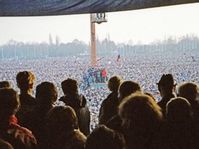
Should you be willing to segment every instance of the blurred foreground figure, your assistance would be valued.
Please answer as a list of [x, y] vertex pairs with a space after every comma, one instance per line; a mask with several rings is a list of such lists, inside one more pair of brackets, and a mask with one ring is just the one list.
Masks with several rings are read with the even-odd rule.
[[157, 149], [161, 148], [161, 129], [163, 122], [163, 116], [161, 110], [161, 109], [154, 100], [149, 96], [142, 94], [138, 93], [140, 94], [133, 94], [125, 98], [119, 107], [119, 114], [122, 120], [122, 126], [128, 149]]
[[10, 88], [11, 86], [9, 82], [7, 81], [0, 81], [0, 89], [3, 88]]
[[5, 89], [0, 89], [0, 138], [10, 143], [14, 148], [15, 149], [35, 149], [37, 145], [35, 144], [37, 144], [36, 140], [31, 131], [17, 124], [17, 119], [15, 116], [16, 113], [20, 105], [19, 98], [17, 92], [12, 89], [8, 88], [3, 88]]
[[111, 129], [110, 129], [103, 125], [102, 125], [97, 128], [93, 130], [93, 131], [88, 137], [86, 143], [85, 149], [125, 149], [125, 143], [123, 135], [118, 133]]
[[14, 149], [11, 144], [1, 139], [0, 140], [0, 148], [3, 149]]
[[198, 142], [196, 135], [196, 133], [198, 133], [194, 124], [193, 123], [193, 113], [191, 107], [191, 105], [185, 98], [179, 97], [175, 98], [172, 98], [167, 104], [166, 111], [166, 115], [167, 123], [165, 133], [165, 142], [164, 147], [167, 149], [185, 149], [189, 148], [190, 149], [194, 149], [198, 148], [196, 144], [196, 142]]
[[85, 135], [78, 130], [77, 127], [78, 120], [74, 110], [70, 107], [68, 106], [64, 107], [60, 106], [61, 107], [56, 107], [51, 110], [50, 111], [47, 116], [46, 131], [47, 136], [46, 139], [46, 144], [45, 148], [48, 149], [84, 149], [84, 144], [85, 146], [86, 139]]

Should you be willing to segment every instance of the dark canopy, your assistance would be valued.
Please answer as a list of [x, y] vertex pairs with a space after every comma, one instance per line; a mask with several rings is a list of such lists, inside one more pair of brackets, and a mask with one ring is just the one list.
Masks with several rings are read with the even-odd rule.
[[99, 12], [109, 12], [116, 11], [131, 10], [145, 8], [156, 7], [161, 6], [165, 6], [179, 4], [191, 3], [195, 2], [199, 2], [199, 0], [0, 0], [0, 16], [36, 16], [55, 15], [76, 14], [88, 13]]

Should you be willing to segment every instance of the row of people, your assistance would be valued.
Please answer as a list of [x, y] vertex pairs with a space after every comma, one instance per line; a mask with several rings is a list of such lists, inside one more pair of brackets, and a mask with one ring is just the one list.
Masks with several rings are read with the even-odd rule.
[[[105, 134], [110, 137], [114, 134], [118, 137], [115, 144], [119, 143], [121, 148], [125, 147], [130, 148], [157, 148], [162, 147], [173, 148], [181, 146], [184, 147], [197, 147], [195, 139], [197, 137], [197, 133], [187, 139], [184, 139], [198, 128], [196, 126], [197, 122], [198, 104], [196, 99], [198, 98], [198, 86], [193, 83], [186, 83], [179, 87], [178, 95], [185, 98], [172, 98], [176, 96], [173, 93], [175, 85], [172, 75], [168, 74], [163, 76], [158, 83], [158, 88], [163, 99], [157, 104], [153, 96], [148, 93], [142, 93], [142, 89], [138, 83], [131, 81], [123, 81], [118, 77], [116, 76], [110, 79], [108, 84], [109, 88], [112, 92], [102, 104], [100, 111], [99, 119], [100, 124], [104, 124], [111, 129], [110, 130], [104, 126], [99, 127], [97, 131], [93, 131], [88, 137], [86, 142], [86, 137], [89, 133], [90, 114], [87, 106], [85, 97], [83, 95], [79, 95], [77, 81], [70, 79], [68, 79], [62, 82], [62, 88], [65, 95], [59, 99], [64, 102], [67, 107], [55, 107], [53, 106], [57, 98], [56, 88], [53, 83], [48, 82], [44, 82], [38, 85], [36, 89], [36, 100], [31, 94], [35, 77], [31, 72], [25, 71], [17, 74], [17, 84], [20, 89], [20, 94], [19, 99], [16, 91], [7, 87], [0, 90], [1, 107], [2, 111], [0, 116], [2, 124], [2, 138], [9, 142], [16, 148], [18, 144], [9, 140], [13, 136], [17, 138], [21, 139], [21, 143], [27, 143], [29, 147], [32, 146], [38, 146], [41, 148], [65, 148], [69, 146], [73, 143], [82, 147], [92, 145], [98, 141], [105, 141], [107, 140], [98, 136], [98, 140], [94, 140], [87, 144], [91, 138], [91, 141], [96, 134], [93, 135], [93, 133], [100, 133], [97, 135], [103, 135], [103, 131], [110, 134]], [[179, 133], [178, 128], [183, 127], [181, 126], [190, 128], [185, 135], [179, 135], [180, 138], [174, 143], [168, 143], [168, 139], [161, 139], [164, 138], [168, 138], [172, 140], [173, 132]], [[36, 138], [36, 140], [29, 130], [17, 125], [17, 119], [22, 126], [25, 126], [31, 130]], [[69, 140], [73, 138], [72, 142], [68, 141], [64, 142], [64, 140]], [[178, 142], [181, 138], [184, 142]], [[20, 99], [21, 105], [19, 108], [19, 100]], [[121, 138], [124, 134], [124, 139]], [[99, 147], [104, 148], [106, 147], [99, 146]], [[9, 134], [6, 132], [12, 132]], [[166, 132], [172, 132], [170, 134]]]

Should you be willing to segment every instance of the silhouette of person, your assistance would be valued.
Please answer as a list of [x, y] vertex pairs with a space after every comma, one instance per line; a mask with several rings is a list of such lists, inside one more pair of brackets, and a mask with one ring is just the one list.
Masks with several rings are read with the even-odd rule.
[[78, 119], [76, 115], [74, 109], [69, 106], [64, 107], [62, 106], [57, 106], [59, 107], [54, 107], [54, 108], [50, 110], [47, 116], [46, 130], [47, 136], [46, 140], [46, 144], [45, 148], [50, 149], [84, 149], [85, 141], [86, 143], [86, 138], [84, 134], [82, 133], [77, 129]]
[[87, 104], [86, 98], [82, 95], [78, 93], [78, 85], [77, 81], [69, 78], [66, 80], [65, 80], [61, 83], [62, 89], [64, 93], [64, 96], [59, 99], [59, 100], [64, 102], [65, 104], [66, 105], [71, 106], [75, 111], [78, 118], [78, 124], [81, 131], [82, 132], [87, 136], [90, 132], [90, 113], [89, 109], [86, 104]]
[[17, 118], [18, 118], [20, 124], [26, 127], [29, 127], [30, 114], [33, 110], [36, 105], [36, 101], [34, 97], [32, 96], [32, 92], [35, 79], [35, 77], [33, 73], [29, 71], [21, 71], [23, 72], [19, 72], [16, 77], [17, 85], [18, 86], [20, 90], [20, 94], [19, 96], [21, 105], [19, 110], [17, 114]]
[[158, 85], [158, 89], [162, 98], [158, 103], [158, 104], [162, 109], [163, 114], [165, 117], [166, 105], [167, 103], [171, 98], [175, 97], [174, 90], [175, 86], [174, 81], [172, 74], [163, 74], [161, 78], [157, 84]]
[[117, 149], [125, 149], [125, 141], [123, 135], [114, 131], [114, 130], [108, 128], [104, 125], [102, 125], [93, 130], [93, 132], [87, 137], [86, 146], [85, 144], [85, 149]]
[[0, 81], [0, 89], [3, 88], [10, 88], [11, 86], [9, 82], [7, 81]]
[[132, 94], [124, 99], [123, 100], [119, 107], [119, 114], [122, 120], [122, 126], [128, 149], [134, 149], [132, 148], [141, 149], [159, 149], [161, 144], [161, 140], [159, 136], [161, 136], [161, 130], [160, 132], [163, 122], [163, 116], [161, 110], [161, 109], [151, 96], [139, 93], [134, 93], [136, 94]]
[[108, 120], [112, 117], [117, 114], [118, 110], [119, 101], [118, 96], [118, 89], [122, 81], [120, 77], [118, 76], [114, 76], [110, 78], [108, 82], [108, 87], [111, 92], [106, 99], [102, 102], [99, 114], [99, 124], [106, 124]]
[[33, 149], [37, 148], [37, 142], [31, 131], [26, 128], [22, 127], [21, 126], [17, 124], [17, 119], [15, 116], [16, 113], [19, 108], [20, 104], [19, 97], [16, 91], [10, 88], [2, 88], [4, 89], [0, 89], [0, 138], [8, 142], [16, 149]]

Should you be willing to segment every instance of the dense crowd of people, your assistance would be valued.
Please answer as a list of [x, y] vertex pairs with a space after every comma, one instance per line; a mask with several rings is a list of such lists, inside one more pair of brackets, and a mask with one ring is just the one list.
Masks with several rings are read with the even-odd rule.
[[192, 56], [187, 54], [179, 54], [176, 58], [175, 55], [137, 55], [133, 58], [126, 57], [122, 57], [118, 60], [112, 58], [105, 58], [95, 67], [102, 68], [106, 68], [109, 79], [108, 83], [94, 83], [85, 89], [80, 88], [83, 82], [83, 73], [90, 68], [88, 59], [84, 57], [56, 58], [49, 58], [42, 60], [7, 60], [1, 61], [0, 67], [1, 71], [0, 76], [0, 139], [0, 145], [18, 149], [29, 148], [54, 149], [58, 148], [63, 149], [86, 149], [95, 148], [104, 149], [108, 148], [129, 149], [154, 149], [163, 148], [167, 149], [188, 148], [199, 148], [197, 141], [199, 138], [198, 128], [197, 124], [199, 120], [199, 56], [195, 56], [193, 61]]

